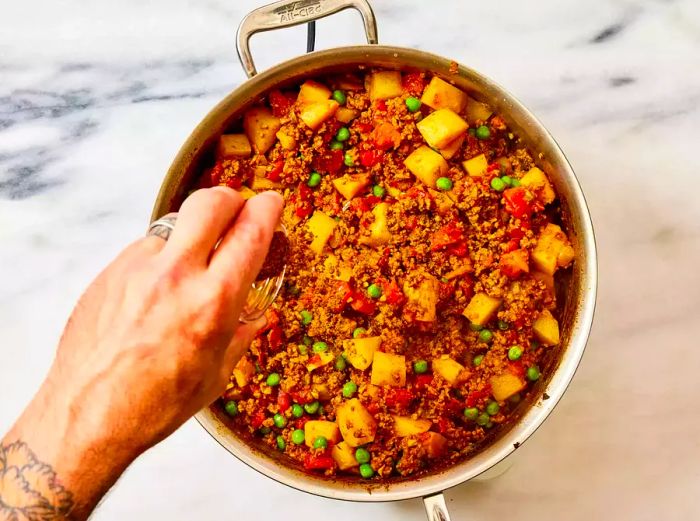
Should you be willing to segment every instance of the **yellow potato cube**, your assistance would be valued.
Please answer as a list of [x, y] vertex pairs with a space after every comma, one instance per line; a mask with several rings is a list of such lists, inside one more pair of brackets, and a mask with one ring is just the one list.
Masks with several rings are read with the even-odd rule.
[[452, 270], [443, 276], [448, 280], [451, 280], [461, 276], [472, 271], [473, 268], [469, 259], [464, 259], [462, 265]]
[[555, 290], [554, 275], [548, 274], [538, 271], [533, 271], [531, 275], [534, 279], [542, 282], [545, 286], [549, 293], [553, 296], [555, 295]]
[[375, 438], [377, 426], [376, 422], [373, 417], [356, 397], [345, 402], [338, 407], [336, 411], [336, 418], [340, 431], [345, 442], [351, 447], [357, 447], [372, 442]]
[[438, 433], [430, 431], [420, 434], [420, 442], [428, 457], [432, 458], [436, 458], [444, 455], [448, 448], [448, 442], [446, 438]]
[[557, 319], [553, 316], [549, 310], [544, 310], [533, 324], [533, 331], [536, 337], [543, 346], [553, 346], [559, 344], [560, 336], [559, 325]]
[[450, 210], [455, 204], [453, 200], [445, 193], [429, 189], [429, 191], [435, 202], [438, 215], [444, 215], [448, 214]]
[[338, 426], [335, 422], [319, 420], [311, 420], [306, 422], [304, 427], [305, 435], [305, 443], [308, 447], [312, 447], [315, 439], [321, 436], [326, 438], [328, 442], [337, 443], [340, 439], [340, 431]]
[[480, 154], [462, 163], [464, 170], [471, 176], [482, 176], [485, 174], [488, 167], [488, 162], [484, 154]]
[[444, 355], [432, 361], [432, 365], [433, 371], [438, 374], [452, 386], [454, 387], [460, 384], [468, 378], [470, 373], [465, 367], [446, 355]]
[[554, 201], [556, 197], [555, 192], [550, 182], [544, 172], [536, 167], [532, 167], [520, 180], [521, 185], [527, 187], [537, 194], [544, 204], [548, 204]]
[[420, 434], [429, 430], [432, 424], [431, 420], [423, 419], [415, 419], [405, 416], [392, 415], [394, 423], [394, 432], [396, 436], [401, 437], [412, 436], [410, 435]]
[[350, 200], [353, 198], [365, 188], [366, 188], [370, 181], [370, 176], [367, 174], [358, 174], [352, 175], [346, 174], [332, 181], [334, 187], [346, 200]]
[[356, 369], [363, 370], [367, 369], [373, 362], [375, 352], [378, 350], [381, 344], [381, 336], [360, 338], [344, 340], [343, 345], [347, 361]]
[[378, 247], [390, 241], [392, 236], [387, 224], [389, 205], [389, 203], [382, 202], [376, 205], [372, 210], [374, 220], [368, 228], [370, 232], [369, 237], [362, 237], [359, 242], [373, 247]]
[[371, 100], [383, 100], [393, 98], [401, 95], [403, 91], [400, 71], [379, 71], [370, 74], [367, 79], [367, 88]]
[[511, 373], [507, 372], [493, 377], [489, 380], [491, 387], [493, 397], [498, 401], [503, 401], [525, 388], [526, 382], [519, 377]]
[[468, 97], [466, 105], [466, 120], [471, 124], [478, 122], [485, 122], [492, 115], [493, 111], [487, 104], [479, 102], [470, 97]]
[[314, 237], [314, 238], [310, 245], [310, 249], [317, 254], [321, 254], [327, 242], [333, 233], [338, 223], [334, 219], [322, 212], [317, 210], [313, 214], [309, 219], [307, 223], [308, 229]]
[[225, 134], [220, 136], [217, 149], [217, 157], [221, 159], [226, 158], [246, 158], [250, 156], [252, 152], [252, 148], [250, 142], [245, 134]]
[[356, 110], [345, 107], [340, 107], [336, 112], [335, 116], [337, 120], [343, 123], [349, 123], [356, 118], [360, 113]]
[[335, 359], [334, 355], [328, 352], [322, 352], [320, 353], [315, 353], [307, 360], [306, 365], [307, 371], [311, 372], [326, 365], [327, 365]]
[[236, 382], [239, 387], [243, 387], [247, 385], [255, 373], [255, 365], [245, 356], [239, 360], [233, 371], [233, 375]]
[[325, 101], [309, 103], [300, 108], [299, 117], [310, 129], [315, 130], [319, 128], [323, 123], [335, 114], [339, 106], [337, 102], [333, 100], [325, 100]]
[[349, 445], [345, 441], [341, 441], [332, 447], [331, 455], [340, 470], [347, 470], [359, 466], [359, 464], [355, 457], [355, 449]]
[[405, 357], [402, 355], [397, 355], [378, 351], [374, 353], [374, 359], [372, 364], [371, 381], [372, 385], [384, 385], [388, 386], [401, 387], [405, 386], [406, 380], [406, 374]]
[[452, 158], [459, 150], [464, 142], [467, 135], [463, 134], [443, 148], [438, 151], [444, 158], [448, 160]]
[[404, 164], [410, 172], [425, 184], [431, 188], [435, 188], [437, 179], [447, 174], [449, 168], [448, 164], [442, 156], [427, 146], [423, 145], [414, 151], [404, 160]]
[[492, 318], [500, 306], [501, 304], [501, 299], [491, 297], [484, 293], [477, 293], [472, 298], [463, 312], [463, 314], [471, 323], [483, 326]]
[[252, 189], [255, 191], [269, 190], [273, 190], [279, 188], [280, 186], [279, 182], [274, 182], [264, 177], [254, 176], [251, 180], [250, 184]]
[[425, 275], [416, 288], [407, 282], [403, 286], [403, 291], [408, 300], [407, 305], [415, 315], [416, 320], [426, 322], [433, 322], [436, 318], [436, 307], [438, 299], [439, 282], [433, 275]]
[[549, 223], [542, 231], [534, 248], [531, 255], [531, 259], [537, 270], [541, 271], [549, 275], [553, 275], [558, 267], [565, 267], [572, 262], [574, 255], [574, 251], [565, 234], [558, 225]]
[[330, 89], [324, 85], [313, 80], [307, 80], [301, 85], [299, 94], [296, 101], [301, 105], [318, 102], [321, 102], [329, 99], [332, 93]]
[[280, 130], [281, 124], [280, 119], [274, 116], [270, 110], [264, 107], [252, 107], [245, 112], [243, 119], [243, 125], [245, 133], [252, 145], [254, 151], [258, 154], [264, 154], [273, 146], [276, 140], [276, 133]]
[[468, 125], [462, 118], [453, 111], [449, 109], [439, 109], [429, 115], [423, 119], [416, 125], [419, 131], [427, 143], [432, 147], [438, 149], [444, 148], [449, 144], [467, 131]]
[[237, 190], [237, 192], [242, 196], [244, 200], [247, 200], [256, 195], [254, 191], [249, 188], [245, 186], [244, 186]]
[[329, 387], [326, 383], [314, 383], [312, 386], [312, 391], [311, 393], [314, 398], [325, 401], [329, 401], [332, 397]]
[[276, 136], [280, 143], [283, 149], [288, 150], [294, 150], [297, 145], [297, 141], [295, 137], [288, 134], [283, 130], [281, 130], [276, 133]]
[[448, 108], [457, 113], [461, 113], [465, 108], [467, 104], [468, 97], [463, 91], [438, 77], [434, 76], [428, 85], [425, 89], [421, 98], [421, 102], [434, 109]]

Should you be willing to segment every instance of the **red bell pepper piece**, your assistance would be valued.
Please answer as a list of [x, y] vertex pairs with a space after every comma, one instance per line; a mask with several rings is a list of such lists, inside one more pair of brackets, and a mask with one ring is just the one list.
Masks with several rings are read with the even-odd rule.
[[398, 306], [402, 305], [406, 302], [406, 298], [396, 282], [392, 280], [389, 282], [385, 282], [381, 283], [382, 292], [385, 297], [387, 303], [391, 305]]
[[291, 407], [292, 403], [292, 399], [290, 394], [284, 391], [279, 391], [277, 399], [277, 404], [281, 413], [283, 413]]
[[268, 99], [274, 116], [280, 118], [287, 115], [294, 102], [293, 94], [286, 94], [276, 88], [268, 94]]
[[404, 90], [408, 93], [413, 96], [421, 96], [425, 87], [425, 80], [421, 73], [416, 72], [412, 72], [404, 75], [402, 79], [402, 86]]
[[413, 393], [408, 389], [402, 389], [391, 389], [387, 394], [385, 398], [385, 402], [387, 406], [392, 407], [397, 407], [403, 409], [407, 408], [410, 404], [414, 398]]
[[321, 173], [325, 173], [334, 174], [340, 171], [344, 163], [343, 153], [342, 150], [325, 150], [314, 157], [312, 161], [312, 165], [315, 170]]
[[526, 200], [526, 191], [523, 187], [509, 188], [503, 192], [503, 197], [505, 201], [505, 210], [516, 218], [522, 218], [529, 217], [533, 211], [531, 203]]
[[365, 167], [371, 168], [372, 167], [380, 162], [382, 155], [379, 150], [372, 149], [360, 152], [359, 157], [360, 164]]
[[279, 350], [283, 343], [283, 335], [282, 328], [278, 325], [273, 325], [267, 334], [267, 339], [269, 347], [271, 351], [275, 352]]
[[453, 222], [442, 227], [433, 234], [430, 239], [430, 247], [431, 251], [435, 251], [442, 250], [463, 240], [462, 232]]
[[349, 300], [353, 295], [353, 290], [348, 282], [344, 281], [336, 281], [336, 287], [334, 290], [334, 296], [332, 312], [338, 313], [342, 311]]
[[266, 173], [266, 178], [274, 182], [279, 181], [283, 170], [284, 164], [284, 160], [280, 160], [273, 163], [272, 169]]
[[386, 111], [387, 109], [386, 101], [384, 100], [377, 100], [375, 103], [375, 107], [377, 110], [378, 111]]
[[305, 456], [303, 465], [306, 470], [324, 470], [331, 469], [335, 466], [335, 462], [331, 456], [321, 455], [317, 456], [310, 453]]
[[314, 401], [314, 398], [308, 390], [301, 390], [299, 391], [290, 391], [289, 395], [290, 394], [295, 402], [302, 405], [310, 403]]
[[351, 308], [362, 314], [369, 315], [373, 314], [376, 310], [376, 304], [371, 300], [367, 297], [361, 293], [354, 290], [350, 302]]
[[266, 418], [264, 411], [260, 410], [258, 410], [258, 411], [254, 413], [252, 417], [250, 422], [252, 427], [255, 429], [259, 428], [262, 424]]
[[433, 379], [433, 375], [431, 374], [422, 374], [417, 376], [416, 376], [415, 380], [417, 389], [418, 388], [423, 388], [428, 386], [432, 384]]

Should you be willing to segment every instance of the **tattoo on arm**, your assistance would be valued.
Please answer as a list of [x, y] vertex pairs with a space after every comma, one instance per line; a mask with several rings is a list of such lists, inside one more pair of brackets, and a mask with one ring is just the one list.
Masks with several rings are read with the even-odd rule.
[[61, 486], [52, 467], [39, 461], [24, 441], [17, 441], [10, 444], [4, 445], [0, 444], [0, 521], [44, 521], [67, 520], [74, 503], [72, 494]]

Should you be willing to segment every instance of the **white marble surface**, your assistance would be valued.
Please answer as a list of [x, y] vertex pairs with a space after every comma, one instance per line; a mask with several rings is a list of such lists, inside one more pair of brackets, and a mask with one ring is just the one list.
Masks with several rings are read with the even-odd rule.
[[[700, 205], [698, 199], [700, 128], [700, 3], [696, 0], [590, 0], [390, 2], [375, 0], [381, 42], [432, 50], [477, 68], [504, 85], [540, 116], [567, 153], [586, 192], [596, 226], [600, 255], [600, 290], [596, 322], [584, 361], [566, 397], [546, 424], [520, 449], [513, 468], [497, 480], [460, 486], [446, 493], [455, 519], [683, 520], [700, 518], [700, 421], [698, 405], [700, 354]], [[143, 232], [161, 178], [184, 138], [215, 102], [244, 79], [233, 50], [236, 24], [257, 1], [188, 0], [60, 1], [3, 2], [0, 24], [0, 409], [0, 431], [8, 428], [43, 377], [66, 317], [84, 286], [125, 243]], [[231, 458], [192, 421], [135, 463], [93, 517], [98, 520], [205, 519], [250, 519], [423, 520], [421, 502], [357, 505], [315, 498], [271, 482]], [[304, 50], [304, 31], [298, 28], [252, 40], [260, 69]], [[319, 23], [319, 48], [361, 41], [359, 16], [347, 12]]]

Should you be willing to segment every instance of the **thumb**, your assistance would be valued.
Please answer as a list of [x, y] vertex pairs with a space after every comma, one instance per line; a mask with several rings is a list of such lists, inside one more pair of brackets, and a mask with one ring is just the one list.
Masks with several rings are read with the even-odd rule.
[[263, 316], [253, 322], [241, 324], [236, 331], [228, 347], [224, 356], [224, 365], [228, 370], [228, 375], [238, 362], [248, 350], [252, 341], [255, 337], [257, 333], [267, 325], [267, 319]]

